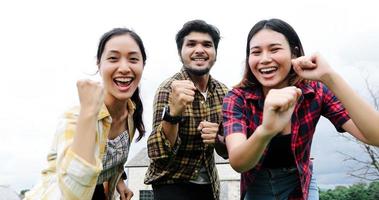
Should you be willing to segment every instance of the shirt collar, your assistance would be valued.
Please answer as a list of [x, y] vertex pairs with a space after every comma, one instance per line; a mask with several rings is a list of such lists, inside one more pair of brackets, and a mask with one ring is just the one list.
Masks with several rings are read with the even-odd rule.
[[246, 87], [242, 89], [243, 93], [244, 94], [246, 99], [250, 99], [255, 100], [263, 99], [264, 98], [262, 90], [260, 86], [254, 86], [250, 87]]
[[[98, 116], [98, 120], [101, 120], [107, 117], [110, 117], [110, 114], [105, 104], [103, 102], [103, 104], [99, 112]], [[134, 112], [136, 108], [136, 106], [134, 102], [129, 98], [127, 101], [127, 105], [128, 113], [129, 116], [133, 116]]]
[[[246, 99], [250, 99], [257, 100], [262, 99], [264, 98], [261, 86], [255, 86], [251, 87], [247, 87], [243, 89], [244, 93]], [[302, 90], [302, 95], [305, 96], [314, 96], [315, 91], [313, 87], [309, 84], [311, 82], [307, 81], [302, 81], [294, 85]]]
[[304, 80], [300, 82], [295, 85], [297, 87], [301, 89], [302, 91], [302, 95], [305, 96], [311, 96], [311, 97], [315, 95], [315, 90], [310, 84], [311, 81]]

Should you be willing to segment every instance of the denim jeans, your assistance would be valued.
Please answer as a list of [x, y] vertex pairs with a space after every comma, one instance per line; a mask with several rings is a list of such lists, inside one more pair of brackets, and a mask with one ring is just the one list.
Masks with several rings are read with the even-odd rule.
[[317, 184], [316, 178], [314, 173], [312, 173], [311, 181], [310, 182], [309, 191], [308, 200], [319, 200], [319, 190]]
[[212, 187], [211, 184], [196, 184], [188, 182], [186, 183], [162, 184], [152, 184], [154, 196], [154, 200], [214, 200]]
[[[300, 181], [299, 181], [296, 168], [292, 168], [288, 169], [266, 169], [259, 172], [255, 174], [255, 179], [254, 184], [248, 186], [247, 191], [245, 195], [244, 200], [287, 200], [289, 195], [294, 191], [294, 189], [300, 185]], [[318, 190], [315, 177], [313, 175], [312, 177], [309, 189], [309, 195], [308, 200], [318, 200]]]

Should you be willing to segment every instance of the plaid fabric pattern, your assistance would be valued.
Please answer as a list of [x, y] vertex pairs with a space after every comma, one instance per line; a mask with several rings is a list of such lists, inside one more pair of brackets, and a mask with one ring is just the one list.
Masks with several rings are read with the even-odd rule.
[[127, 160], [129, 151], [129, 136], [127, 131], [125, 129], [125, 131], [112, 140], [107, 139], [107, 144], [106, 153], [102, 161], [103, 165], [103, 169], [101, 172], [97, 181], [97, 184], [100, 184], [110, 179], [110, 177], [114, 175], [115, 174], [113, 173], [118, 171], [116, 170], [119, 165], [123, 165]]
[[[302, 95], [299, 100], [292, 117], [292, 122], [291, 127], [292, 137], [291, 148], [294, 154], [300, 180], [301, 186], [296, 194], [289, 199], [307, 199], [310, 180], [311, 176], [310, 163], [310, 152], [313, 135], [320, 116], [324, 116], [331, 121], [339, 132], [344, 132], [341, 126], [350, 119], [347, 112], [339, 101], [326, 86], [319, 82], [310, 81], [308, 82], [302, 82], [297, 85], [302, 91]], [[253, 88], [236, 88], [229, 92], [224, 99], [223, 108], [223, 116], [224, 134], [227, 135], [235, 133], [242, 133], [249, 137], [262, 122], [264, 99], [262, 92], [261, 87], [255, 87]], [[261, 170], [262, 163], [267, 149], [257, 165], [252, 169], [247, 172], [241, 174], [241, 199], [243, 199], [247, 186], [254, 182], [254, 172]]]
[[191, 80], [186, 71], [182, 67], [181, 71], [165, 81], [160, 85], [156, 93], [154, 101], [153, 129], [148, 139], [148, 155], [150, 159], [150, 164], [145, 179], [145, 184], [163, 184], [185, 182], [195, 179], [198, 175], [201, 167], [205, 166], [207, 173], [211, 180], [215, 199], [219, 199], [219, 189], [220, 185], [217, 170], [215, 166], [214, 153], [214, 147], [211, 145], [205, 145], [202, 141], [201, 135], [197, 128], [201, 121], [206, 120], [215, 123], [222, 123], [222, 101], [228, 89], [225, 85], [210, 77], [208, 84], [208, 96], [206, 100], [202, 94], [198, 91], [195, 92], [195, 97], [192, 105], [188, 106], [183, 115], [185, 121], [179, 124], [178, 137], [176, 143], [172, 147], [162, 131], [161, 119], [163, 108], [170, 101], [171, 85], [172, 81], [177, 80]]
[[[48, 165], [41, 173], [41, 179], [25, 196], [25, 200], [50, 200], [57, 199], [84, 200], [91, 199], [100, 173], [103, 169], [102, 159], [104, 158], [106, 152], [107, 136], [109, 132], [111, 124], [111, 117], [105, 105], [104, 104], [99, 113], [98, 117], [96, 137], [96, 147], [95, 154], [96, 164], [92, 165], [73, 152], [70, 149], [76, 130], [76, 125], [79, 114], [80, 108], [76, 107], [66, 112], [61, 119], [54, 136], [53, 143], [47, 157]], [[120, 163], [112, 173], [113, 173], [108, 180], [109, 184], [109, 199], [113, 199], [117, 183], [123, 172], [123, 163]], [[135, 109], [134, 103], [130, 100], [128, 103], [128, 108], [129, 112], [128, 121], [130, 137], [134, 134], [133, 120], [132, 115]]]

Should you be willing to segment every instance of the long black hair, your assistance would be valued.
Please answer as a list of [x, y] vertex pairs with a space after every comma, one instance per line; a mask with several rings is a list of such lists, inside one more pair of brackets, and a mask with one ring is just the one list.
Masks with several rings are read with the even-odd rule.
[[[144, 46], [142, 40], [139, 36], [138, 34], [131, 30], [126, 28], [115, 28], [105, 33], [100, 39], [100, 40], [97, 51], [97, 64], [100, 64], [101, 57], [103, 53], [106, 43], [112, 38], [116, 36], [124, 35], [126, 34], [131, 36], [135, 41], [139, 47], [142, 55], [143, 62], [143, 66], [145, 66], [146, 60], [146, 54]], [[143, 113], [143, 106], [139, 93], [139, 87], [137, 87], [131, 98], [131, 100], [135, 103], [136, 107], [136, 110], [135, 110], [133, 115], [134, 127], [138, 130], [139, 134], [138, 138], [137, 136], [137, 141], [141, 140], [145, 133], [146, 132], [142, 117]]]
[[[289, 24], [282, 20], [273, 18], [275, 19], [262, 20], [255, 24], [251, 29], [248, 35], [246, 49], [245, 68], [243, 77], [241, 81], [236, 87], [250, 87], [256, 85], [260, 85], [259, 81], [256, 78], [252, 73], [249, 65], [250, 45], [250, 41], [256, 33], [257, 34], [260, 30], [269, 29], [279, 33], [283, 34], [289, 44], [291, 53], [294, 58], [304, 56], [304, 52], [302, 44], [299, 37], [293, 28]], [[290, 86], [299, 80], [299, 78], [293, 69], [291, 68], [290, 73], [289, 71], [288, 77]]]

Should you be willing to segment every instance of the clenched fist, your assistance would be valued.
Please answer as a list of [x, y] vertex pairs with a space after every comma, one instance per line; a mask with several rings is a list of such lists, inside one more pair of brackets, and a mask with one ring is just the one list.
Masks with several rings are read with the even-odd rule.
[[91, 80], [86, 79], [84, 80], [78, 80], [77, 82], [77, 86], [78, 92], [81, 108], [81, 110], [89, 113], [90, 114], [97, 114], [99, 111], [103, 103], [104, 99], [104, 90], [102, 85], [100, 82], [96, 82]]
[[287, 87], [280, 89], [271, 89], [268, 93], [265, 99], [264, 106], [262, 126], [265, 130], [266, 134], [272, 137], [281, 132], [290, 121], [298, 99], [301, 95], [301, 90], [293, 86], [289, 86], [291, 87]]
[[292, 60], [293, 69], [294, 69], [297, 74], [301, 77], [305, 79], [312, 80], [321, 81], [324, 83], [326, 82], [322, 79], [327, 79], [331, 74], [335, 73], [333, 69], [331, 68], [327, 62], [319, 53], [316, 53], [310, 56], [303, 56]]
[[134, 195], [134, 194], [126, 185], [125, 183], [121, 178], [116, 187], [116, 188], [120, 196], [120, 200], [131, 200], [131, 199]]
[[203, 120], [205, 121], [200, 122], [200, 123], [197, 129], [200, 131], [201, 131], [201, 135], [204, 144], [214, 144], [216, 140], [217, 135], [219, 127], [219, 124], [210, 122]]
[[170, 114], [174, 116], [178, 116], [182, 114], [185, 109], [187, 105], [191, 104], [193, 102], [196, 88], [193, 83], [192, 81], [186, 80], [176, 80], [172, 82], [171, 87], [172, 93], [171, 91], [170, 108]]

